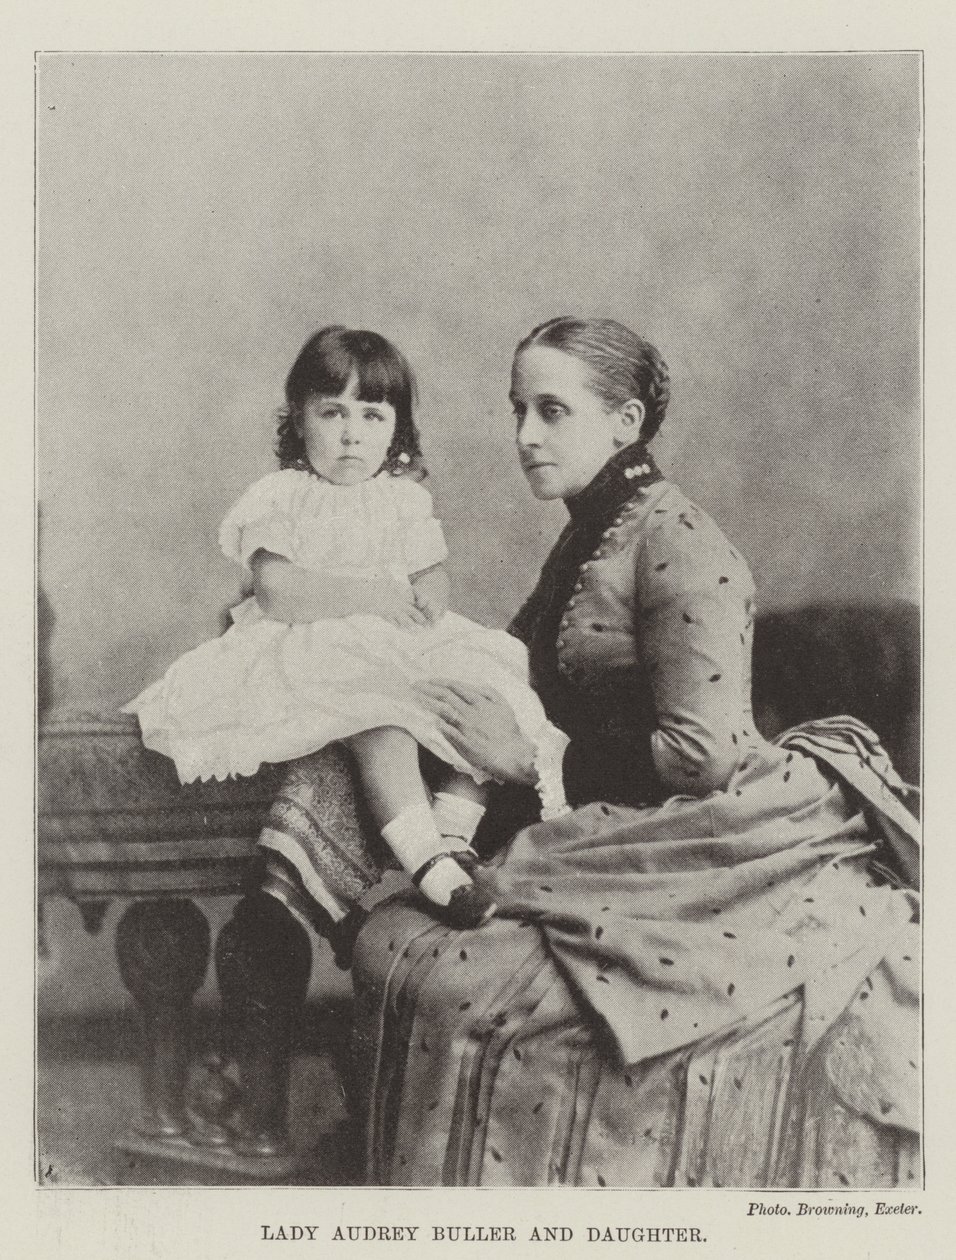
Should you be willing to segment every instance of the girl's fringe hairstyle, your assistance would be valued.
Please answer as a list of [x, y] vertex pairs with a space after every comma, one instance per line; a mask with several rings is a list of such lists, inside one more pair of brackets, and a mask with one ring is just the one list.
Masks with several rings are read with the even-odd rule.
[[590, 367], [593, 391], [612, 409], [632, 399], [638, 399], [646, 407], [639, 440], [645, 445], [655, 436], [663, 421], [670, 396], [670, 384], [667, 364], [654, 346], [617, 321], [605, 319], [583, 319], [565, 316], [553, 319], [536, 327], [516, 348], [515, 358], [532, 345], [544, 345], [575, 356]]
[[413, 414], [416, 391], [414, 376], [404, 356], [385, 338], [374, 332], [348, 329], [343, 326], [330, 326], [317, 331], [303, 346], [287, 378], [285, 385], [286, 405], [277, 412], [278, 427], [275, 451], [281, 467], [311, 471], [301, 431], [304, 409], [310, 398], [317, 396], [336, 396], [342, 393], [354, 373], [357, 378], [359, 399], [369, 402], [388, 402], [396, 412], [395, 430], [384, 465], [394, 475], [410, 476], [420, 482], [427, 475]]

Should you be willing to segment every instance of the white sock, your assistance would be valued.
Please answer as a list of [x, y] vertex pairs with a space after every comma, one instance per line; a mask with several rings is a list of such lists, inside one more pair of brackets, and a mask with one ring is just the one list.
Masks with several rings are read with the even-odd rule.
[[485, 807], [465, 798], [446, 792], [437, 792], [434, 797], [432, 812], [435, 824], [444, 838], [452, 840], [459, 838], [464, 842], [464, 847], [468, 847], [485, 812]]
[[[435, 825], [430, 805], [422, 804], [406, 809], [382, 828], [382, 836], [405, 870], [412, 875], [431, 858], [448, 850], [449, 846]], [[447, 858], [433, 865], [420, 882], [420, 889], [428, 899], [440, 905], [447, 905], [454, 888], [472, 884], [471, 879], [453, 859]]]

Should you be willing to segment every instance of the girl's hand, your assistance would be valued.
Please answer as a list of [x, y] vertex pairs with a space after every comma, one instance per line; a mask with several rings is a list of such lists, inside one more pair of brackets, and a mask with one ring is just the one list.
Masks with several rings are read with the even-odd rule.
[[413, 575], [411, 579], [416, 605], [426, 616], [429, 622], [433, 625], [439, 621], [448, 609], [450, 590], [450, 583], [444, 565], [438, 564], [423, 572]]
[[426, 614], [417, 606], [414, 592], [409, 585], [387, 577], [376, 580], [375, 591], [370, 611], [402, 629], [419, 629], [429, 624]]
[[416, 587], [414, 597], [416, 606], [424, 615], [430, 624], [434, 625], [438, 622], [447, 610], [447, 602], [443, 600], [433, 592]]
[[414, 688], [424, 706], [436, 716], [441, 732], [452, 746], [473, 766], [501, 781], [535, 786], [537, 775], [534, 764], [535, 748], [521, 731], [510, 707], [498, 692], [451, 680], [433, 679], [417, 683]]

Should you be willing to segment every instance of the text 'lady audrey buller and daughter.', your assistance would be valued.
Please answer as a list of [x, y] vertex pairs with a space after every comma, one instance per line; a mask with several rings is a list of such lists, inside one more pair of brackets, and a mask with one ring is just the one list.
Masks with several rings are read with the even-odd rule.
[[[519, 1230], [509, 1225], [431, 1225], [426, 1227], [403, 1225], [339, 1225], [325, 1235], [330, 1242], [514, 1242], [521, 1241], [544, 1242], [570, 1242], [576, 1238], [591, 1242], [649, 1242], [666, 1243], [707, 1242], [706, 1238], [697, 1227], [667, 1225], [645, 1226], [590, 1226], [578, 1231], [569, 1226], [535, 1226]], [[260, 1241], [320, 1241], [321, 1228], [316, 1225], [260, 1225]]]

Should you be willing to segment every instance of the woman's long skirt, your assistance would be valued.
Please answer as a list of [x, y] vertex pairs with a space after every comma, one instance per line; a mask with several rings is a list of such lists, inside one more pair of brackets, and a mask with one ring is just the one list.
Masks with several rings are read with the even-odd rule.
[[[896, 877], [902, 869], [912, 880], [914, 821], [900, 803], [901, 785], [871, 733], [853, 722], [835, 720], [798, 729], [749, 756], [722, 792], [639, 810], [594, 802], [561, 819], [524, 828], [494, 861], [486, 877], [501, 915], [476, 931], [456, 932], [438, 924], [412, 891], [378, 905], [358, 937], [354, 967], [356, 1078], [365, 1110], [368, 1183], [397, 1185], [772, 1186], [884, 1187], [919, 1183], [919, 937], [916, 896]], [[331, 857], [318, 824], [301, 844], [328, 885], [345, 871], [338, 904], [374, 879], [375, 856], [364, 839], [355, 845], [359, 871], [340, 849], [350, 830], [339, 828]], [[319, 764], [298, 779], [315, 821], [324, 811]]]
[[[408, 904], [381, 906], [361, 934], [357, 969], [356, 1078], [366, 1090], [366, 1179], [377, 1185], [693, 1187], [886, 1187], [919, 1185], [919, 1139], [911, 1124], [890, 1123], [892, 1076], [918, 1073], [917, 1061], [890, 1028], [881, 1046], [877, 1029], [857, 1016], [863, 991], [876, 995], [889, 979], [878, 967], [853, 1003], [808, 1051], [802, 1033], [807, 1010], [801, 988], [775, 999], [731, 1026], [692, 1044], [629, 1065], [622, 1063], [598, 1024], [581, 1008], [538, 929], [499, 919], [476, 933], [451, 933]], [[874, 1085], [874, 1052], [883, 1061]]]

